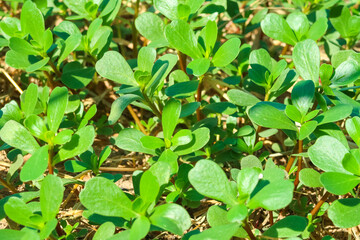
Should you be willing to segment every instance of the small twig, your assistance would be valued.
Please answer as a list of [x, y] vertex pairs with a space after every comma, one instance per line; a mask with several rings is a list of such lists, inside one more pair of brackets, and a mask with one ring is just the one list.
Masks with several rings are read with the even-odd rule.
[[[285, 170], [288, 172], [290, 171], [291, 167], [293, 164], [296, 157], [292, 155], [291, 156], [286, 166]], [[292, 154], [293, 154], [297, 153], [298, 149], [298, 146], [299, 142], [297, 142], [297, 143], [294, 147]]]
[[331, 194], [328, 192], [326, 192], [320, 200], [313, 209], [310, 213], [312, 216], [315, 216], [321, 207], [326, 201]]
[[[299, 183], [299, 174], [302, 168], [302, 158], [300, 155], [298, 158], [298, 167], [296, 173], [296, 177], [294, 183], [294, 188], [296, 189]], [[303, 151], [303, 140], [299, 140], [298, 143], [298, 153], [302, 153]]]
[[49, 64], [53, 70], [55, 72], [56, 76], [60, 78], [62, 74], [56, 67], [52, 61], [51, 62], [51, 58], [48, 63], [49, 63]]
[[245, 221], [244, 224], [243, 228], [244, 226], [244, 228], [251, 240], [256, 240], [256, 238], [253, 233], [249, 225], [248, 221]]
[[0, 70], [10, 82], [21, 95], [23, 92], [23, 91], [14, 80], [4, 69], [0, 68]]
[[134, 120], [141, 131], [142, 132], [146, 135], [148, 135], [148, 134], [145, 129], [143, 125], [142, 125], [140, 120], [136, 114], [130, 104], [129, 106], [128, 104], [127, 108], [129, 111]]
[[0, 177], [0, 181], [1, 185], [2, 185], [7, 188], [13, 193], [18, 193], [18, 192], [12, 185], [8, 184], [5, 180]]
[[138, 170], [146, 170], [146, 168], [124, 168], [108, 167], [100, 167], [99, 170], [101, 171], [116, 172], [130, 172]]

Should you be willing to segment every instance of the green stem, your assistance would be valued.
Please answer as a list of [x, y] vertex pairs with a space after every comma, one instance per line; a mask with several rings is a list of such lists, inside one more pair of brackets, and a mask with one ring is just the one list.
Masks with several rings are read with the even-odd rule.
[[52, 165], [53, 155], [54, 155], [53, 148], [54, 148], [52, 144], [49, 144], [48, 157], [48, 168], [49, 174], [54, 174], [54, 170]]
[[152, 110], [156, 116], [160, 119], [161, 119], [161, 113], [158, 109], [149, 98], [143, 91], [143, 95], [146, 103]]
[[[197, 90], [196, 100], [197, 102], [201, 102], [201, 93], [202, 83], [204, 76], [205, 75], [203, 75], [199, 77], [199, 84]], [[196, 109], [197, 120], [200, 121], [201, 119], [201, 114], [200, 107]]]

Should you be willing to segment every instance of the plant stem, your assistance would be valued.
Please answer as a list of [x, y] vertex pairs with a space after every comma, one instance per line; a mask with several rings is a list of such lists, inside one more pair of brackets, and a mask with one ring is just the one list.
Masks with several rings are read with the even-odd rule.
[[[290, 171], [291, 167], [293, 164], [296, 157], [295, 156], [291, 156], [286, 166], [285, 170], [288, 172]], [[298, 153], [297, 152], [299, 142], [297, 142], [297, 143], [294, 147], [292, 154]]]
[[269, 101], [270, 91], [267, 91], [264, 97], [264, 101]]
[[256, 238], [253, 233], [251, 229], [247, 220], [246, 219], [246, 223], [245, 221], [243, 228], [244, 226], [244, 228], [251, 240], [256, 240]]
[[54, 174], [53, 165], [52, 167], [53, 153], [54, 155], [53, 150], [53, 145], [51, 144], [49, 144], [48, 157], [48, 168], [49, 174]]
[[274, 223], [273, 215], [273, 211], [269, 211], [269, 221], [271, 227]]
[[[201, 102], [201, 95], [202, 85], [202, 81], [204, 77], [204, 75], [203, 75], [199, 77], [199, 84], [197, 90], [196, 100], [197, 102]], [[199, 122], [202, 118], [201, 111], [200, 112], [200, 107], [196, 110], [197, 119]]]
[[61, 73], [56, 67], [52, 61], [51, 62], [51, 58], [48, 63], [49, 63], [49, 64], [53, 70], [55, 72], [56, 76], [60, 78], [62, 74]]
[[[296, 177], [294, 183], [295, 189], [296, 189], [299, 183], [299, 172], [301, 171], [302, 165], [302, 158], [300, 155], [298, 158], [298, 166], [296, 174]], [[298, 153], [302, 153], [303, 151], [303, 140], [299, 140], [298, 143]]]
[[18, 191], [14, 188], [15, 187], [7, 183], [4, 179], [0, 178], [0, 181], [1, 185], [2, 185], [7, 188], [13, 193], [16, 194], [14, 193], [18, 193]]
[[182, 71], [186, 73], [186, 55], [185, 55], [179, 51], [177, 51], [178, 56], [179, 60], [179, 64]]
[[127, 107], [127, 108], [129, 111], [131, 115], [141, 131], [142, 132], [146, 135], [148, 135], [148, 134], [145, 129], [143, 125], [142, 125], [140, 120], [136, 114], [133, 109], [129, 104]]
[[143, 95], [147, 105], [151, 108], [155, 115], [160, 119], [161, 119], [161, 113], [158, 109], [148, 97], [143, 91]]
[[138, 36], [136, 27], [135, 26], [135, 19], [138, 17], [139, 9], [140, 0], [136, 0], [136, 2], [134, 12], [134, 19], [132, 25], [132, 37], [133, 49], [134, 57], [136, 58], [138, 54], [137, 44], [137, 40]]
[[284, 48], [282, 50], [281, 54], [282, 56], [285, 55], [288, 49], [289, 45], [287, 43]]
[[331, 194], [328, 192], [326, 192], [320, 200], [313, 209], [310, 213], [312, 216], [315, 216], [321, 207], [326, 201]]

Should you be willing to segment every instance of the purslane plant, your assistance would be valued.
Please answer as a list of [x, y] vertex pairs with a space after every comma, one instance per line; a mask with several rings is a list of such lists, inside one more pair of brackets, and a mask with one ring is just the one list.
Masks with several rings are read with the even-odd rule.
[[[6, 219], [10, 227], [0, 230], [0, 239], [131, 239], [179, 238], [192, 240], [215, 239], [329, 239], [320, 221], [345, 230], [359, 226], [360, 143], [360, 105], [359, 100], [360, 54], [353, 50], [359, 38], [359, 6], [336, 1], [278, 1], [275, 6], [271, 1], [245, 1], [164, 0], [123, 2], [118, 0], [58, 1], [28, 1], [4, 4], [0, 43], [5, 56], [1, 70], [5, 78], [15, 86], [20, 95], [7, 103], [0, 109], [0, 149], [5, 152], [10, 162], [2, 161], [1, 166], [9, 167], [5, 178], [0, 178], [1, 185], [10, 191], [0, 201], [0, 219]], [[111, 161], [122, 155], [120, 168]], [[279, 41], [286, 45], [280, 54]], [[20, 87], [16, 77], [21, 70]]]

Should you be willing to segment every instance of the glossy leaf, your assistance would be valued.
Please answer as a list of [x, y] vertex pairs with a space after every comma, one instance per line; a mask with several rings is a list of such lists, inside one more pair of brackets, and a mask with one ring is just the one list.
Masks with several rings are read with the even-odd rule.
[[20, 174], [20, 178], [22, 182], [26, 182], [34, 180], [38, 178], [44, 173], [47, 168], [48, 164], [48, 145], [46, 145], [36, 150], [31, 157], [27, 160], [22, 169]]
[[259, 103], [252, 107], [249, 111], [249, 116], [251, 120], [252, 121], [258, 125], [269, 128], [284, 129], [297, 131], [297, 127], [295, 125], [283, 112], [272, 106], [267, 104]]
[[212, 59], [212, 63], [217, 67], [224, 67], [231, 63], [238, 55], [240, 51], [240, 43], [241, 45], [240, 39], [236, 38], [231, 38], [222, 45], [216, 52], [213, 58]]
[[326, 172], [337, 172], [341, 173], [350, 174], [342, 167], [341, 163], [345, 155], [348, 151], [344, 145], [340, 141], [333, 137], [329, 136], [323, 136], [318, 138], [314, 145], [311, 146], [308, 150], [309, 157], [313, 164], [322, 170]]
[[64, 190], [63, 184], [61, 178], [51, 174], [48, 174], [44, 179], [41, 184], [40, 195], [40, 203], [42, 215], [45, 221], [48, 221], [55, 218], [58, 213], [61, 204], [63, 200]]
[[86, 182], [85, 187], [80, 194], [80, 200], [83, 205], [88, 209], [96, 213], [106, 216], [122, 217], [129, 220], [130, 218], [135, 217], [135, 213], [133, 211], [131, 207], [132, 203], [131, 202], [123, 191], [110, 180], [106, 179], [102, 177], [95, 177]]
[[342, 228], [349, 228], [360, 225], [360, 199], [356, 198], [347, 198], [345, 199], [339, 199], [333, 202], [329, 208], [328, 213], [329, 218], [331, 219], [335, 226]]
[[299, 216], [291, 215], [293, 216], [288, 216], [285, 218], [277, 222], [266, 231], [265, 231], [263, 235], [268, 237], [277, 238], [287, 238], [299, 236], [305, 229], [307, 227], [308, 221], [306, 218]]
[[49, 126], [49, 129], [54, 132], [58, 132], [57, 131], [63, 119], [65, 111], [68, 101], [68, 92], [67, 88], [63, 87], [59, 87], [54, 89], [50, 95], [47, 111], [47, 122]]
[[0, 136], [2, 140], [6, 143], [11, 146], [30, 153], [34, 153], [40, 146], [28, 130], [19, 123], [13, 120], [11, 120], [7, 122], [6, 123], [0, 131]]
[[165, 105], [162, 115], [162, 120], [163, 132], [164, 138], [170, 140], [172, 137], [174, 131], [178, 122], [181, 110], [181, 104], [178, 100], [172, 99], [170, 99]]
[[215, 163], [209, 160], [199, 160], [195, 166], [189, 173], [189, 181], [199, 193], [206, 196], [217, 200], [222, 201], [230, 205], [236, 205], [237, 200], [231, 188], [231, 185], [225, 174], [221, 168]]
[[129, 65], [126, 61], [124, 57], [119, 53], [114, 51], [107, 51], [100, 60], [98, 60], [95, 66], [97, 72], [103, 77], [111, 80], [121, 84], [131, 85], [133, 86], [137, 86], [136, 80], [135, 80], [133, 71], [132, 70]]
[[269, 13], [264, 19], [261, 23], [261, 28], [264, 33], [270, 37], [274, 39], [279, 40], [283, 42], [291, 45], [295, 45], [298, 40], [297, 39], [293, 31], [290, 27], [288, 23], [279, 15], [274, 13]]
[[349, 192], [356, 186], [360, 183], [360, 177], [343, 173], [331, 172], [325, 172], [320, 176], [320, 180], [323, 185], [328, 192], [338, 195], [343, 195]]
[[171, 204], [164, 204], [159, 206], [155, 208], [154, 212], [151, 214], [150, 219], [152, 225], [159, 227], [165, 230], [169, 231], [178, 235], [183, 235], [184, 231], [188, 229], [191, 224], [190, 217], [186, 210], [182, 207], [176, 204], [169, 203]]
[[319, 48], [314, 40], [309, 39], [298, 43], [294, 48], [293, 53], [293, 59], [296, 70], [304, 80], [312, 80], [316, 87], [319, 82], [320, 60], [320, 53]]

